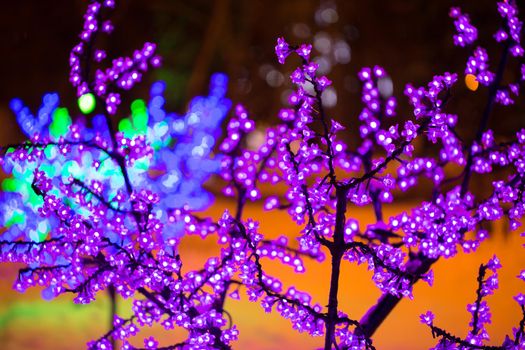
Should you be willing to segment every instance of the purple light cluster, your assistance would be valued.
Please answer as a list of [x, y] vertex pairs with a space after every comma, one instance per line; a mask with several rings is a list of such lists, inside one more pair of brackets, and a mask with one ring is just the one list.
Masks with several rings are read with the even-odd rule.
[[[470, 328], [468, 335], [464, 340], [453, 335], [438, 327], [434, 323], [435, 316], [430, 310], [420, 316], [421, 322], [430, 327], [434, 335], [442, 338], [434, 349], [476, 349], [495, 348], [493, 347], [485, 347], [484, 343], [490, 339], [486, 325], [491, 323], [491, 318], [490, 307], [484, 297], [492, 295], [499, 286], [498, 277], [498, 270], [502, 267], [498, 258], [495, 256], [486, 264], [480, 265], [477, 281], [478, 285], [475, 302], [467, 305], [467, 311], [473, 316], [469, 324]], [[518, 330], [515, 330], [514, 341], [507, 337], [501, 349], [521, 349], [525, 343], [521, 336], [518, 334]], [[486, 276], [489, 271], [493, 274]]]
[[115, 114], [121, 101], [119, 90], [129, 90], [142, 79], [143, 73], [147, 71], [149, 67], [159, 67], [161, 62], [160, 57], [155, 55], [156, 43], [145, 43], [142, 49], [134, 51], [132, 57], [122, 57], [112, 60], [111, 66], [103, 70], [98, 68], [94, 73], [94, 80], [90, 82], [90, 76], [89, 65], [95, 63], [101, 63], [106, 57], [106, 52], [101, 49], [93, 50], [92, 45], [96, 36], [102, 33], [108, 34], [113, 31], [113, 25], [109, 20], [105, 20], [108, 14], [115, 6], [115, 0], [106, 0], [104, 1], [91, 1], [84, 16], [84, 26], [79, 36], [80, 41], [71, 51], [69, 60], [70, 68], [70, 81], [77, 91], [79, 97], [87, 93], [94, 92], [96, 96], [105, 102], [106, 110], [109, 114]]
[[[489, 63], [489, 57], [485, 48], [478, 46], [472, 50], [466, 65], [465, 74], [470, 74], [474, 75], [479, 83], [485, 86], [491, 86], [495, 97], [494, 101], [499, 104], [504, 105], [511, 105], [515, 103], [515, 98], [518, 97], [520, 85], [523, 80], [523, 76], [505, 84], [497, 83], [496, 85], [493, 81], [498, 73], [490, 70]], [[498, 13], [502, 20], [503, 24], [496, 32], [493, 37], [495, 41], [502, 44], [503, 48], [503, 61], [506, 61], [508, 55], [521, 59], [524, 54], [524, 50], [521, 44], [521, 34], [523, 26], [523, 22], [518, 17], [519, 10], [515, 0], [501, 1], [497, 3]], [[456, 33], [454, 36], [454, 43], [456, 46], [467, 47], [473, 44], [477, 41], [477, 29], [470, 22], [469, 16], [462, 13], [460, 7], [453, 7], [448, 15], [455, 20], [454, 22]]]
[[470, 23], [470, 19], [468, 14], [462, 14], [460, 7], [454, 7], [450, 9], [449, 16], [454, 19], [454, 25], [457, 33], [453, 36], [454, 44], [458, 46], [464, 47], [469, 45], [476, 41], [478, 36], [477, 28]]
[[[237, 105], [225, 127], [226, 134], [218, 147], [223, 194], [234, 199], [235, 209], [225, 210], [219, 220], [201, 216], [189, 205], [175, 208], [162, 202], [165, 194], [144, 182], [131, 182], [128, 169], [141, 160], [151, 160], [159, 152], [142, 133], [132, 137], [109, 129], [110, 141], [97, 135], [87, 143], [78, 138], [79, 129], [73, 123], [64, 139], [53, 140], [34, 135], [29, 142], [4, 149], [2, 161], [34, 163], [35, 167], [32, 189], [42, 201], [37, 213], [43, 218], [54, 218], [53, 235], [41, 241], [0, 240], [0, 261], [25, 263], [14, 285], [19, 292], [33, 286], [47, 286], [53, 295], [73, 293], [77, 303], [90, 303], [100, 291], [113, 288], [120, 297], [133, 299], [129, 318], [115, 317], [110, 331], [87, 344], [89, 349], [110, 349], [117, 338], [125, 349], [138, 349], [133, 345], [142, 328], [160, 324], [167, 332], [176, 327], [184, 329], [188, 335], [166, 346], [153, 337], [141, 338], [144, 349], [230, 349], [240, 334], [226, 308], [228, 299], [243, 298], [259, 303], [265, 312], [277, 312], [298, 331], [324, 339], [324, 349], [374, 349], [372, 335], [402, 298], [414, 298], [413, 285], [420, 280], [433, 285], [432, 266], [440, 260], [476, 250], [489, 236], [486, 226], [507, 216], [511, 230], [518, 230], [525, 214], [525, 130], [519, 130], [513, 139], [500, 141], [487, 126], [493, 103], [508, 104], [507, 90], [518, 96], [520, 81], [501, 87], [509, 55], [518, 60], [521, 26], [514, 1], [497, 3], [507, 38], [500, 40], [504, 51], [498, 68], [491, 72], [486, 49], [475, 47], [465, 70], [490, 90], [473, 142], [465, 142], [456, 127], [463, 119], [449, 112], [448, 103], [457, 90], [458, 73], [435, 74], [425, 86], [406, 85], [404, 92], [414, 116], [396, 124], [396, 98], [381, 95], [380, 81], [389, 78], [384, 67], [363, 68], [358, 75], [362, 85], [360, 125], [347, 130], [342, 123], [328, 115], [323, 106], [323, 93], [332, 83], [328, 77], [318, 74], [319, 65], [311, 59], [311, 44], [292, 45], [279, 37], [275, 50], [279, 63], [298, 62], [290, 77], [293, 91], [278, 114], [279, 124], [264, 129], [255, 123], [245, 106]], [[158, 64], [153, 44], [147, 44], [130, 58], [116, 59], [108, 70], [96, 70], [92, 84], [84, 62], [99, 62], [106, 54], [89, 50], [96, 34], [111, 29], [102, 19], [114, 5], [112, 0], [90, 2], [80, 40], [71, 53], [72, 81], [80, 95], [93, 90], [110, 115], [118, 109], [121, 91], [131, 88], [147, 68]], [[496, 257], [480, 267], [475, 301], [466, 308], [473, 315], [468, 336], [464, 339], [434, 325], [434, 315], [430, 311], [420, 316], [422, 322], [431, 328], [433, 336], [439, 338], [437, 349], [523, 349], [525, 345], [525, 297], [521, 293], [515, 297], [524, 319], [501, 346], [487, 346], [490, 311], [485, 297], [497, 290], [500, 261]], [[81, 184], [69, 177], [53, 177], [38, 168], [47, 147], [55, 147], [64, 154], [74, 149], [104, 153], [119, 166], [124, 185], [109, 201], [106, 183], [93, 179]], [[365, 264], [382, 296], [359, 320], [340, 308], [341, 265], [346, 263]], [[306, 259], [331, 265], [328, 300], [316, 301], [310, 293], [269, 274], [264, 264], [271, 259], [299, 274], [306, 273]], [[184, 236], [165, 240], [166, 219], [183, 227], [186, 235], [216, 238], [219, 254], [209, 257], [200, 269], [187, 270], [177, 248]], [[257, 219], [248, 217], [245, 209], [249, 200], [269, 211], [285, 211], [295, 223], [298, 231], [291, 237], [282, 232], [263, 232]], [[466, 14], [454, 7], [450, 13], [457, 31], [454, 41], [457, 46], [469, 46], [477, 40], [477, 31]], [[413, 188], [430, 193], [409, 210], [386, 217], [383, 205], [398, 201], [402, 193]], [[471, 183], [473, 176], [495, 172], [490, 194], [480, 194]], [[374, 214], [372, 221], [353, 218], [355, 206], [368, 207]], [[418, 139], [435, 145], [440, 151], [430, 155], [416, 147]], [[261, 144], [250, 144], [249, 137], [256, 132], [266, 135]], [[350, 135], [357, 141], [354, 148], [344, 139]], [[190, 113], [187, 124], [200, 122]], [[160, 122], [163, 116], [158, 110], [153, 118]], [[201, 153], [201, 143], [190, 148]], [[524, 271], [518, 277], [525, 280]]]

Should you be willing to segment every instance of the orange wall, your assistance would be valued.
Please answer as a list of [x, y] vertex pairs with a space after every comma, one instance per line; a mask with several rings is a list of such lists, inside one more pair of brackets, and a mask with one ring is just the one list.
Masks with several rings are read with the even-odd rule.
[[[501, 344], [504, 338], [518, 322], [520, 317], [518, 308], [511, 296], [524, 289], [525, 285], [515, 277], [525, 266], [525, 257], [522, 246], [523, 240], [516, 232], [504, 237], [500, 224], [495, 226], [493, 238], [483, 244], [477, 252], [472, 254], [461, 254], [453, 259], [439, 261], [435, 266], [435, 283], [434, 288], [422, 283], [417, 284], [414, 290], [415, 299], [402, 301], [374, 336], [374, 343], [378, 349], [427, 349], [435, 343], [428, 329], [419, 323], [419, 314], [431, 309], [436, 313], [436, 324], [460, 336], [465, 336], [468, 330], [469, 314], [466, 310], [466, 304], [474, 301], [477, 271], [480, 264], [486, 262], [494, 253], [500, 257], [503, 267], [500, 271], [500, 289], [487, 300], [492, 309], [493, 324], [488, 327], [493, 344]], [[31, 290], [22, 296], [9, 289], [16, 275], [15, 266], [0, 266], [0, 349], [10, 350], [27, 349], [81, 349], [86, 341], [105, 332], [108, 321], [108, 306], [106, 294], [101, 294], [95, 303], [85, 306], [72, 304], [68, 295], [52, 302], [41, 301], [38, 290]], [[228, 300], [226, 306], [241, 331], [240, 340], [234, 345], [234, 349], [311, 349], [321, 346], [322, 339], [313, 339], [291, 329], [290, 323], [276, 314], [265, 314], [260, 307], [245, 300], [238, 301]], [[378, 290], [370, 281], [370, 275], [365, 266], [356, 266], [345, 263], [341, 275], [340, 302], [341, 309], [358, 320], [379, 296]], [[295, 275], [292, 270], [267, 260], [263, 263], [270, 274], [281, 276], [285, 285], [293, 284], [300, 289], [310, 291], [315, 300], [325, 306], [327, 298], [329, 279], [329, 261], [321, 265], [311, 262], [307, 262], [307, 272], [302, 275]], [[285, 213], [261, 213], [256, 206], [247, 206], [245, 217], [261, 217], [261, 231], [272, 237], [283, 234], [294, 235], [297, 231]], [[213, 239], [203, 241], [196, 237], [188, 237], [181, 247], [185, 269], [199, 266], [204, 259], [217, 251]], [[176, 340], [180, 332], [167, 333], [159, 328], [145, 330], [136, 340], [136, 345], [141, 345], [143, 336], [156, 334], [164, 345]], [[360, 208], [350, 208], [349, 215], [365, 222], [372, 219], [370, 211]], [[387, 215], [410, 208], [408, 203], [402, 206], [385, 208]], [[233, 207], [232, 203], [219, 199], [214, 208]], [[124, 315], [129, 313], [129, 302], [121, 301], [119, 308]], [[210, 210], [212, 215], [219, 216], [221, 209]]]

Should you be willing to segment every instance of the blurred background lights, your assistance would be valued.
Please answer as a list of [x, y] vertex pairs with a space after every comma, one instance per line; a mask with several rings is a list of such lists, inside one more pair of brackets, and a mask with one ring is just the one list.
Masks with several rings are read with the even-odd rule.
[[273, 65], [269, 64], [263, 64], [259, 69], [259, 76], [271, 87], [277, 87], [281, 86], [284, 82], [285, 80], [283, 74], [279, 71], [275, 69]]
[[380, 94], [383, 98], [387, 98], [392, 96], [393, 92], [393, 83], [390, 77], [384, 77], [377, 80], [378, 87]]
[[339, 17], [337, 10], [336, 5], [334, 1], [323, 1], [318, 9], [315, 14], [315, 20], [317, 24], [321, 26], [335, 23], [338, 21]]
[[324, 75], [329, 74], [332, 68], [332, 64], [330, 61], [329, 57], [325, 56], [314, 57], [314, 62], [318, 64], [319, 66], [317, 71], [319, 75]]
[[337, 94], [334, 88], [332, 87], [328, 87], [323, 93], [322, 98], [323, 106], [330, 108], [336, 106], [337, 102]]
[[335, 43], [334, 48], [334, 57], [337, 63], [342, 64], [346, 64], [350, 62], [351, 58], [351, 53], [350, 46], [343, 40], [339, 40]]
[[247, 139], [246, 142], [249, 149], [254, 150], [258, 150], [263, 144], [265, 140], [266, 131], [264, 129], [258, 128], [252, 132], [247, 135]]
[[284, 79], [283, 74], [276, 70], [272, 70], [267, 73], [266, 77], [266, 81], [269, 86], [274, 87], [278, 87], [282, 85], [284, 81]]
[[308, 38], [311, 34], [311, 33], [310, 29], [308, 25], [304, 23], [295, 23], [292, 28], [292, 31], [295, 36], [302, 39]]
[[330, 37], [327, 33], [323, 32], [318, 32], [314, 37], [314, 46], [316, 50], [323, 54], [327, 54], [331, 52], [332, 46], [331, 38]]
[[53, 113], [52, 118], [53, 120], [49, 128], [50, 135], [56, 138], [63, 136], [67, 133], [72, 122], [71, 118], [67, 109], [63, 107], [61, 108], [56, 108]]
[[293, 90], [289, 89], [287, 89], [283, 91], [280, 96], [280, 100], [283, 106], [284, 105], [289, 105], [289, 104], [288, 100], [290, 95], [292, 94]]

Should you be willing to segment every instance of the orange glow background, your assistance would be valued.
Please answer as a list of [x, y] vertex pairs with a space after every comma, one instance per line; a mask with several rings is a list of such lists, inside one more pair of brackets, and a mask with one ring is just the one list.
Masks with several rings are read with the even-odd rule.
[[[402, 300], [372, 338], [377, 349], [425, 349], [436, 343], [427, 327], [419, 323], [419, 315], [429, 309], [436, 313], [436, 324], [463, 338], [468, 331], [469, 314], [466, 310], [466, 304], [474, 302], [475, 296], [477, 269], [495, 253], [501, 259], [503, 267], [500, 271], [500, 287], [494, 296], [487, 298], [493, 315], [493, 323], [488, 327], [492, 344], [501, 344], [506, 334], [510, 334], [513, 326], [517, 325], [521, 316], [517, 305], [511, 297], [523, 289], [523, 284], [515, 277], [525, 265], [525, 256], [522, 250], [523, 239], [516, 233], [504, 235], [504, 228], [501, 222], [493, 227], [493, 236], [481, 246], [477, 252], [470, 254], [459, 254], [456, 258], [438, 261], [434, 266], [435, 284], [431, 287], [424, 283], [418, 283], [414, 289], [414, 300]], [[109, 320], [109, 305], [107, 295], [99, 294], [97, 301], [89, 305], [74, 305], [68, 295], [51, 302], [41, 300], [39, 290], [33, 289], [22, 295], [10, 290], [10, 284], [16, 277], [16, 266], [2, 265], [0, 272], [0, 288], [2, 297], [0, 301], [0, 348], [7, 350], [32, 349], [81, 349], [88, 340], [96, 338], [107, 331]], [[312, 349], [322, 346], [322, 338], [312, 338], [293, 330], [290, 323], [276, 313], [266, 314], [258, 304], [248, 302], [241, 291], [242, 301], [228, 300], [226, 305], [241, 333], [239, 341], [234, 344], [234, 349]], [[371, 274], [364, 265], [359, 266], [343, 263], [340, 293], [340, 308], [353, 318], [359, 319], [381, 294], [370, 280]], [[269, 273], [281, 277], [285, 285], [293, 285], [312, 294], [313, 298], [322, 305], [326, 304], [329, 281], [329, 260], [323, 263], [307, 262], [307, 273], [300, 275], [294, 274], [292, 270], [266, 259], [263, 263]], [[244, 217], [260, 218], [260, 231], [271, 237], [286, 234], [292, 238], [297, 229], [285, 213], [263, 213], [257, 204], [247, 205]], [[213, 238], [202, 240], [197, 237], [185, 237], [181, 249], [184, 271], [200, 266], [207, 257], [218, 252]], [[144, 336], [157, 335], [161, 345], [168, 345], [177, 341], [181, 331], [165, 331], [159, 327], [145, 329], [134, 340], [134, 345], [141, 346]], [[351, 207], [347, 215], [361, 220], [361, 225], [374, 218], [368, 209]], [[209, 213], [217, 217], [226, 208], [234, 209], [233, 203], [219, 198]], [[384, 208], [386, 216], [411, 208], [415, 203], [407, 202], [401, 205]], [[119, 315], [129, 315], [130, 302], [119, 300]]]

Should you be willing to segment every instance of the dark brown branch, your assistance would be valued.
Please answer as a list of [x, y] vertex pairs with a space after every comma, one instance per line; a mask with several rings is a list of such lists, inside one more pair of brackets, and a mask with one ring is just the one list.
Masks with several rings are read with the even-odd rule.
[[326, 350], [330, 350], [335, 342], [335, 328], [338, 317], [338, 296], [340, 269], [341, 261], [345, 251], [344, 231], [344, 227], [346, 220], [345, 215], [347, 207], [347, 196], [348, 192], [347, 188], [336, 186], [336, 193], [337, 200], [336, 207], [336, 220], [333, 237], [333, 245], [328, 248], [332, 256], [331, 265], [331, 274], [326, 324], [326, 328], [324, 348]]
[[[360, 321], [364, 333], [367, 337], [371, 337], [390, 313], [397, 305], [402, 298], [386, 293], [384, 293], [375, 305], [370, 308]], [[413, 285], [425, 274], [430, 270], [430, 268], [437, 259], [426, 258], [421, 252], [420, 254], [410, 257], [406, 265], [406, 273], [416, 276], [413, 280]]]
[[475, 310], [473, 314], [473, 319], [472, 324], [473, 322], [472, 328], [473, 326], [472, 333], [473, 335], [477, 335], [480, 329], [478, 328], [479, 316], [479, 311], [481, 302], [483, 297], [482, 293], [484, 281], [484, 277], [488, 266], [481, 264], [479, 270], [477, 279], [478, 285], [476, 292]]
[[432, 331], [433, 338], [440, 337], [463, 347], [463, 348], [475, 350], [503, 350], [506, 348], [499, 346], [475, 345], [448, 332], [440, 328], [433, 325], [429, 325]]

